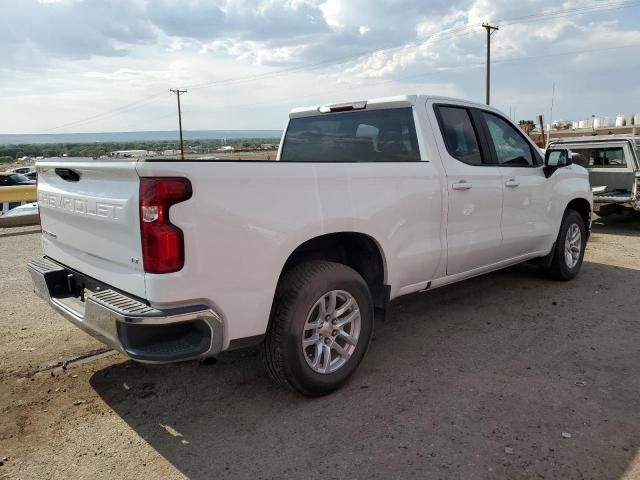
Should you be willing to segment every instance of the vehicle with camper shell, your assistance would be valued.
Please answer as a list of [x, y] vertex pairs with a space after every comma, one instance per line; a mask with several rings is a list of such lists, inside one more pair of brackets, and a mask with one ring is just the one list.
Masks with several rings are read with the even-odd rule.
[[603, 217], [616, 213], [630, 213], [634, 216], [640, 217], [640, 137], [633, 135], [600, 135], [588, 137], [573, 137], [554, 140], [550, 143], [550, 148], [566, 148], [572, 151], [571, 161], [575, 164], [582, 166], [588, 170], [593, 193], [594, 212]]

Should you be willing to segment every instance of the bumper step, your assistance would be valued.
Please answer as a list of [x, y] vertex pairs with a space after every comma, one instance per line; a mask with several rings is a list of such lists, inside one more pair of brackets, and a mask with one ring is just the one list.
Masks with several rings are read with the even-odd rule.
[[130, 316], [143, 317], [157, 317], [162, 315], [162, 312], [149, 306], [144, 303], [110, 289], [95, 292], [91, 297], [92, 301], [106, 308], [110, 309], [124, 317]]

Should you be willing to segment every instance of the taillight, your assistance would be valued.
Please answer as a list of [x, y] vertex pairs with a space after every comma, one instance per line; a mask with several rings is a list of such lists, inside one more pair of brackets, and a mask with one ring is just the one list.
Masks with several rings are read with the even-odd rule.
[[184, 266], [184, 243], [183, 232], [170, 222], [169, 210], [171, 206], [191, 198], [192, 192], [191, 183], [185, 178], [161, 177], [142, 177], [140, 184], [140, 219], [144, 272], [161, 274], [179, 271]]

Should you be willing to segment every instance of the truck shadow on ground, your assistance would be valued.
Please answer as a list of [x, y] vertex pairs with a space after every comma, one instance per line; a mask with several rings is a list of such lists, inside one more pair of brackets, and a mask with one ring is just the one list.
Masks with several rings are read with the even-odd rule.
[[640, 329], [637, 320], [640, 295], [640, 271], [588, 262], [578, 280], [564, 284], [543, 279], [534, 266], [523, 265], [424, 294], [405, 297], [393, 303], [387, 320], [378, 324], [374, 343], [356, 376], [341, 390], [325, 398], [307, 399], [273, 385], [263, 372], [256, 351], [228, 353], [209, 366], [196, 363], [162, 366], [120, 363], [96, 372], [90, 382], [105, 403], [158, 452], [188, 478], [309, 478], [320, 475], [330, 478], [480, 478], [620, 478], [632, 463], [640, 445], [640, 413], [636, 405], [640, 394]]

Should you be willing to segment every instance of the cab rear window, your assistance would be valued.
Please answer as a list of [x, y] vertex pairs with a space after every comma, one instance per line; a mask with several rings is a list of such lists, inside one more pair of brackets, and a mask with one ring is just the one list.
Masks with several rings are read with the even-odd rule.
[[595, 148], [571, 148], [574, 155], [572, 162], [587, 168], [627, 168], [627, 163], [624, 148], [621, 146], [617, 147]]
[[335, 113], [318, 116], [291, 119], [285, 136], [280, 160], [284, 162], [409, 162], [420, 161], [420, 156], [412, 108], [407, 108]]

